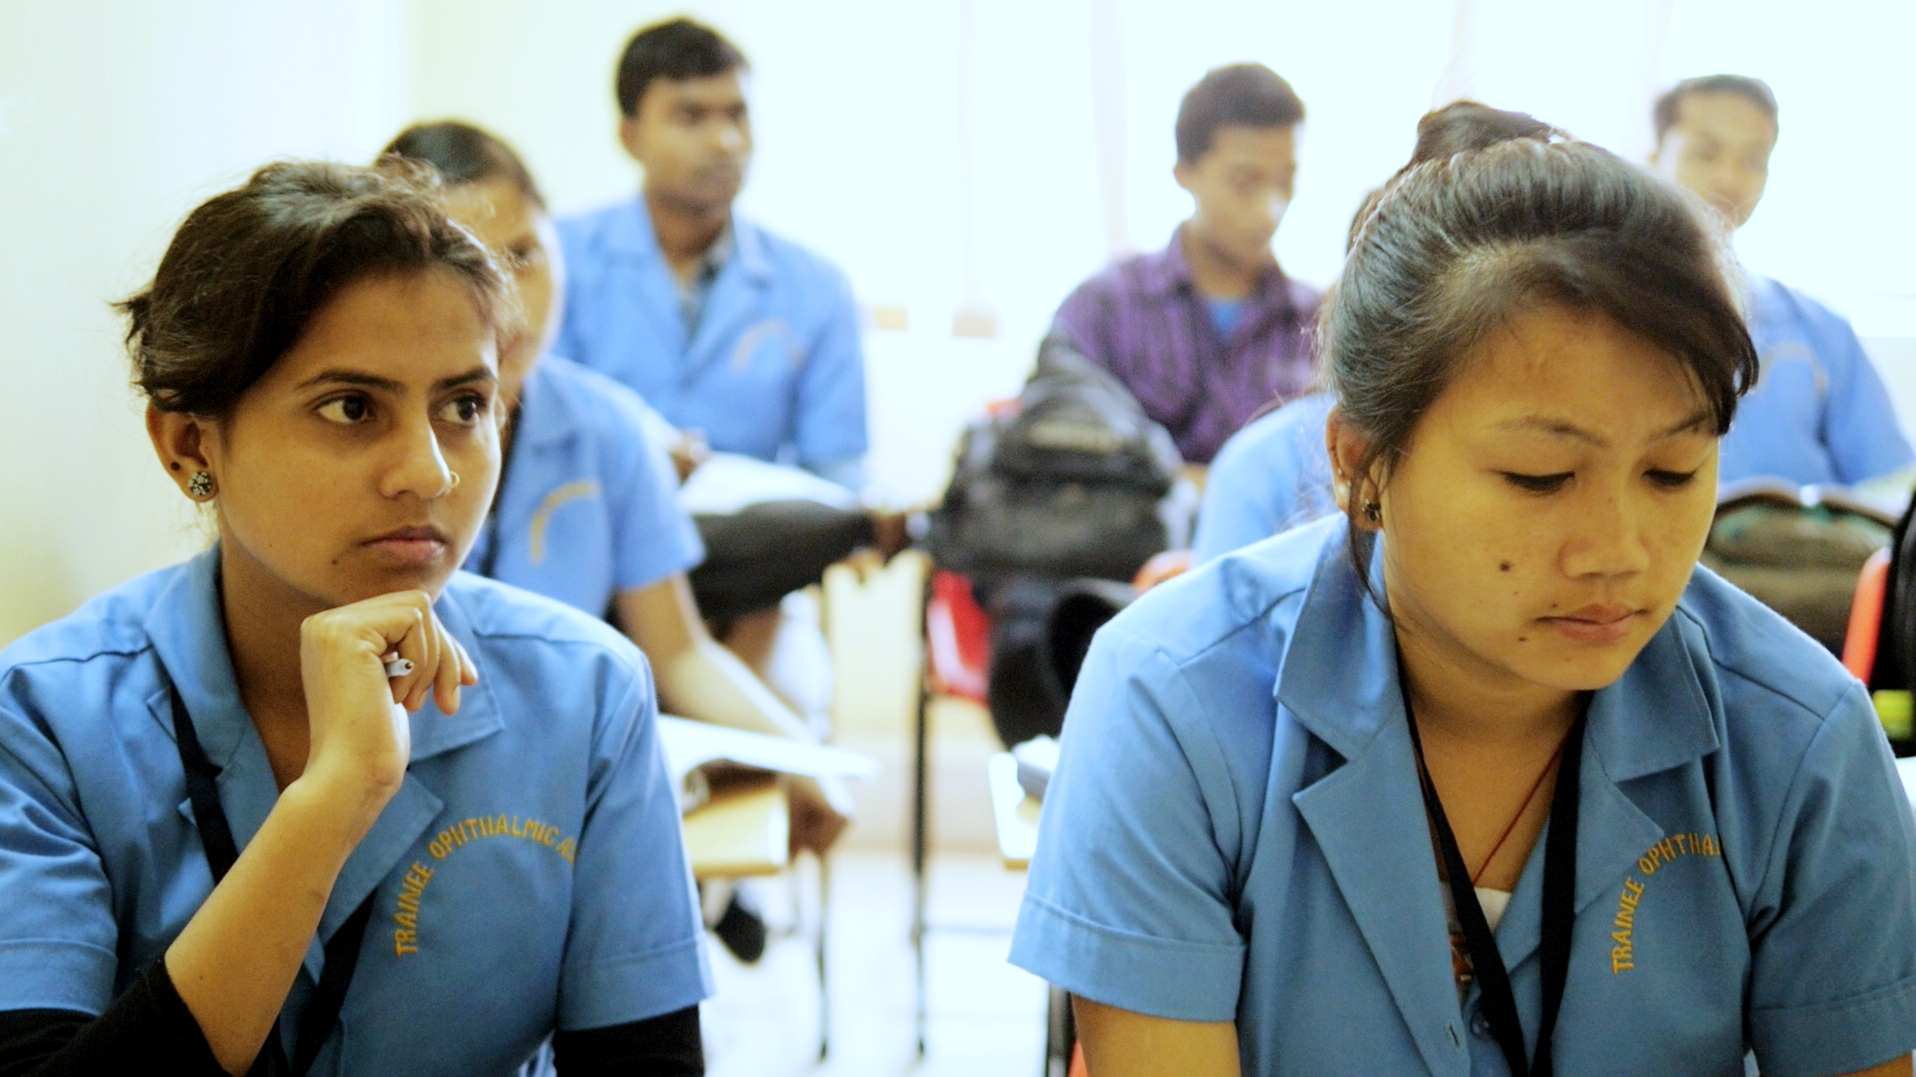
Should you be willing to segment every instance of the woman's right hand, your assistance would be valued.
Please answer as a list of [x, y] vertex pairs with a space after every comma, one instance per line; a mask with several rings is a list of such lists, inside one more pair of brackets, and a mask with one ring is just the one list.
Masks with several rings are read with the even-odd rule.
[[[302, 782], [322, 785], [341, 796], [341, 805], [357, 805], [368, 814], [361, 820], [367, 828], [403, 782], [411, 750], [409, 714], [435, 695], [441, 711], [452, 713], [458, 709], [461, 687], [477, 683], [477, 667], [433, 612], [431, 595], [415, 590], [381, 595], [307, 617], [301, 627], [301, 671], [308, 712], [309, 750]], [[412, 662], [410, 673], [388, 678], [384, 663], [395, 656]]]

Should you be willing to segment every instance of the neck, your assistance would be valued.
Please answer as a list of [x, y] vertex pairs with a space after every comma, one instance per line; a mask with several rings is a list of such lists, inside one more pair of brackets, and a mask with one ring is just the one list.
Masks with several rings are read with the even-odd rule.
[[1204, 297], [1231, 300], [1244, 298], [1254, 291], [1264, 275], [1276, 262], [1266, 247], [1263, 258], [1249, 262], [1243, 262], [1222, 246], [1208, 240], [1198, 222], [1194, 219], [1187, 222], [1181, 234], [1181, 245], [1196, 290]]
[[1521, 747], [1532, 742], [1559, 742], [1581, 711], [1586, 694], [1537, 684], [1449, 652], [1453, 649], [1399, 622], [1396, 633], [1405, 685], [1422, 736], [1487, 748]]
[[324, 609], [324, 604], [298, 592], [273, 577], [226, 534], [221, 545], [221, 599], [228, 646], [241, 699], [263, 739], [271, 745], [282, 730], [296, 730], [303, 739], [307, 717], [300, 658], [301, 625], [305, 618]]
[[682, 265], [692, 265], [701, 260], [723, 231], [730, 219], [730, 204], [698, 205], [681, 202], [648, 190], [645, 194], [645, 200], [661, 252], [676, 271]]

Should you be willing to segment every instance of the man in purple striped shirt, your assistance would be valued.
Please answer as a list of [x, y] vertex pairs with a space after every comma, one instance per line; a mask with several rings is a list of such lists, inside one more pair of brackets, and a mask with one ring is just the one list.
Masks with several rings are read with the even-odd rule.
[[1294, 190], [1296, 126], [1305, 118], [1303, 105], [1286, 81], [1261, 64], [1241, 64], [1214, 69], [1185, 95], [1176, 121], [1176, 181], [1195, 198], [1196, 212], [1178, 228], [1166, 250], [1114, 264], [1077, 288], [1056, 313], [1053, 331], [1126, 384], [1150, 416], [1170, 430], [1187, 464], [1207, 466], [1225, 440], [1274, 398], [1287, 399], [1308, 390], [1314, 374], [1309, 335], [1321, 297], [1316, 290], [1286, 277], [1277, 264], [1270, 244]]

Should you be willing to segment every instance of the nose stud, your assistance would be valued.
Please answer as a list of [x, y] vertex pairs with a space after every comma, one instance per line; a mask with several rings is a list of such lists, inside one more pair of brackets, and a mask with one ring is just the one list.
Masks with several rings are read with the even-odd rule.
[[448, 472], [450, 477], [449, 482], [449, 489], [454, 489], [458, 487], [461, 481], [460, 475], [456, 472]]

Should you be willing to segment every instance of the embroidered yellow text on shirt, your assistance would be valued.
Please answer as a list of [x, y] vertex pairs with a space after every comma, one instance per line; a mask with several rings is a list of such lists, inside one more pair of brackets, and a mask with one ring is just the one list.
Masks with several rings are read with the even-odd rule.
[[403, 956], [417, 952], [417, 922], [420, 901], [424, 890], [433, 875], [432, 870], [415, 861], [402, 880], [394, 920], [399, 926], [394, 932], [395, 956]]
[[[1613, 921], [1611, 961], [1613, 975], [1635, 968], [1634, 934], [1636, 914], [1647, 884], [1632, 876], [1626, 876], [1620, 893], [1617, 913]], [[1721, 857], [1721, 847], [1714, 835], [1691, 832], [1667, 837], [1649, 848], [1636, 862], [1637, 870], [1647, 878], [1677, 859], [1687, 856]]]
[[568, 863], [573, 863], [577, 841], [572, 838], [559, 839], [559, 828], [534, 819], [501, 813], [492, 817], [469, 818], [440, 832], [428, 846], [428, 852], [436, 859], [443, 860], [455, 849], [482, 838], [509, 837], [527, 840], [553, 849]]

